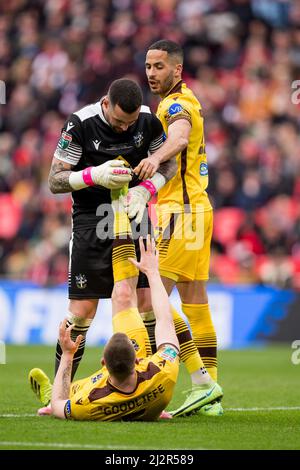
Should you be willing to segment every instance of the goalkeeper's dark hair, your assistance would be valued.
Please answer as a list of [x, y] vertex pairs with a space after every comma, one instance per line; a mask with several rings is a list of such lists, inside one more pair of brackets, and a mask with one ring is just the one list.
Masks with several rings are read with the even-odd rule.
[[120, 379], [125, 378], [131, 374], [135, 366], [136, 354], [133, 346], [126, 334], [122, 333], [115, 333], [111, 338], [105, 347], [104, 352], [104, 361], [109, 373], [114, 376]]
[[110, 102], [113, 106], [118, 105], [126, 113], [130, 114], [136, 111], [142, 104], [143, 98], [142, 91], [139, 85], [135, 81], [128, 79], [124, 78], [122, 79], [118, 79], [112, 82], [109, 88], [108, 93], [109, 98]]
[[183, 54], [183, 50], [180, 45], [176, 43], [173, 41], [165, 39], [162, 39], [152, 44], [148, 49], [148, 51], [151, 50], [159, 50], [166, 51], [168, 54], [170, 56], [177, 60], [179, 64], [180, 63], [183, 64], [183, 60], [184, 56]]

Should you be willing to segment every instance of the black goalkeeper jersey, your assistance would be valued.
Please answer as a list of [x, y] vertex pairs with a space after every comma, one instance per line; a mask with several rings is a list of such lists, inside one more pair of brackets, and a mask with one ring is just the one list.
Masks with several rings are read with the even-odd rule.
[[[147, 106], [142, 105], [137, 121], [124, 132], [116, 134], [106, 120], [105, 120], [100, 102], [88, 105], [71, 115], [65, 123], [54, 155], [57, 159], [72, 165], [75, 172], [91, 166], [97, 166], [113, 159], [123, 159], [128, 167], [134, 168], [144, 158], [159, 148], [163, 142], [163, 128], [159, 120], [150, 110]], [[96, 226], [101, 217], [96, 215], [97, 208], [102, 204], [111, 204], [110, 190], [100, 186], [94, 186], [72, 192], [73, 206], [72, 216], [74, 228], [87, 228]], [[130, 186], [138, 184], [139, 180], [135, 178], [131, 181]]]

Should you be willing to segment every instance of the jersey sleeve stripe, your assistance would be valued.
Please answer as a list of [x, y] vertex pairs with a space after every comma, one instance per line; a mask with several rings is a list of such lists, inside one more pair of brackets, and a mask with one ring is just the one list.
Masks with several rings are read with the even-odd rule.
[[149, 152], [152, 153], [153, 153], [162, 146], [163, 142], [163, 136], [160, 136], [159, 138], [152, 141], [149, 146]]
[[170, 125], [176, 121], [182, 119], [184, 119], [187, 120], [191, 125], [192, 123], [191, 117], [190, 117], [186, 114], [177, 114], [168, 119], [168, 125]]
[[58, 147], [56, 149], [54, 155], [55, 158], [69, 164], [76, 165], [79, 161], [82, 155], [82, 149], [80, 145], [73, 143], [71, 143], [68, 148], [67, 150], [63, 150]]

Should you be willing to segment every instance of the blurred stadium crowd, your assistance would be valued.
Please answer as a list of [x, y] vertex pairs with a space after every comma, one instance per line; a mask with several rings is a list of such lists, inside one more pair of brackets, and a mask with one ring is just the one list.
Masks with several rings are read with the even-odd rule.
[[31, 280], [46, 286], [66, 282], [68, 265], [68, 245], [70, 233], [70, 195], [51, 195], [47, 185], [48, 171], [62, 125], [67, 115], [89, 102], [96, 101], [105, 93], [110, 82], [125, 75], [137, 80], [144, 89], [144, 101], [155, 109], [157, 102], [149, 93], [143, 70], [146, 47], [159, 38], [168, 38], [180, 42], [185, 52], [185, 80], [198, 97], [204, 109], [207, 152], [210, 178], [209, 193], [215, 208], [215, 226], [212, 250], [211, 279], [227, 283], [260, 283], [300, 289], [300, 93], [291, 86], [300, 76], [300, 2], [284, 0], [25, 0], [11, 0], [0, 3], [0, 78], [6, 85], [6, 104], [0, 104], [0, 274], [2, 278]]

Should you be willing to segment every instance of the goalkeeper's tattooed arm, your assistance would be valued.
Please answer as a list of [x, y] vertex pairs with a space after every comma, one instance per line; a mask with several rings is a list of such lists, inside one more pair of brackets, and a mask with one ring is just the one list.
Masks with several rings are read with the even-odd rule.
[[79, 171], [72, 171], [73, 165], [61, 161], [54, 157], [53, 160], [49, 176], [49, 186], [52, 193], [63, 193], [75, 191], [92, 186], [98, 185], [110, 189], [118, 189], [129, 183], [132, 180], [131, 169], [124, 167], [125, 162], [118, 160], [110, 160], [100, 165], [93, 167], [89, 167]]
[[49, 175], [48, 184], [49, 182], [49, 187], [52, 193], [63, 193], [72, 192], [73, 190], [69, 182], [69, 178], [72, 171], [73, 165], [63, 162], [59, 160], [54, 157], [52, 163]]

